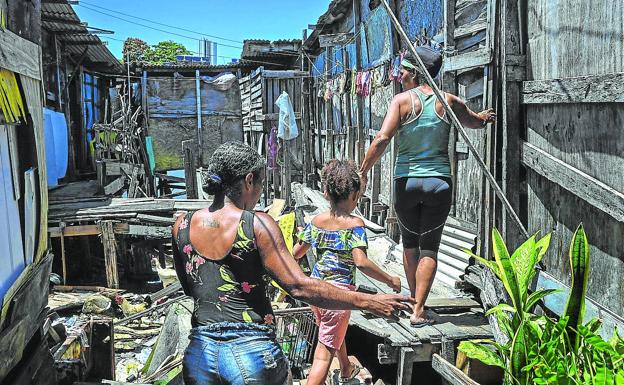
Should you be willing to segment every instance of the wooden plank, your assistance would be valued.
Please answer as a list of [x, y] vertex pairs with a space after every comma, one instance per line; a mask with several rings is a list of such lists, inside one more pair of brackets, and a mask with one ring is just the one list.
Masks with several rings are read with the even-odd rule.
[[437, 354], [434, 354], [432, 358], [432, 368], [442, 376], [446, 380], [455, 385], [480, 385], [474, 381], [464, 373], [460, 370]]
[[132, 163], [128, 163], [111, 161], [104, 161], [105, 167], [105, 171], [107, 176], [119, 176], [127, 174], [130, 175], [137, 166], [138, 168], [138, 175], [144, 175], [145, 171], [141, 166]]
[[125, 184], [126, 178], [125, 176], [121, 176], [116, 179], [104, 187], [104, 194], [107, 195], [112, 195], [116, 193], [123, 188]]
[[474, 300], [470, 298], [459, 297], [457, 298], [442, 298], [439, 297], [435, 298], [428, 298], [425, 304], [426, 308], [439, 310], [442, 309], [451, 309], [455, 310], [462, 309], [468, 309], [478, 307], [480, 307], [480, 304]]
[[152, 238], [166, 239], [171, 238], [171, 226], [147, 226], [143, 225], [127, 224], [127, 232], [123, 232], [125, 234], [137, 236], [142, 236]]
[[199, 198], [197, 181], [196, 175], [197, 169], [197, 162], [195, 144], [195, 140], [187, 140], [182, 142], [183, 153], [184, 159], [184, 167], [186, 190], [186, 195], [188, 199], [195, 199]]
[[482, 48], [481, 49], [474, 51], [453, 56], [446, 57], [443, 69], [445, 72], [450, 71], [456, 71], [470, 68], [483, 66], [491, 63], [493, 55], [490, 49]]
[[284, 79], [300, 77], [308, 76], [308, 72], [295, 70], [296, 71], [287, 71], [267, 70], [263, 70], [261, 75], [265, 78], [269, 78]]
[[[559, 291], [544, 298], [544, 303], [547, 308], [559, 316], [563, 314], [570, 290], [568, 286], [553, 277], [545, 272], [539, 271], [537, 281], [533, 284], [532, 290], [555, 289]], [[599, 333], [606, 341], [612, 337], [614, 329], [617, 328], [620, 335], [624, 334], [624, 318], [616, 314], [611, 310], [591, 299], [586, 297], [585, 302], [585, 319], [597, 318], [601, 319], [603, 325]]]
[[585, 103], [624, 103], [624, 73], [613, 73], [610, 74], [543, 80], [526, 81], [522, 83], [522, 94], [521, 100], [523, 104], [538, 104]]
[[353, 33], [338, 33], [334, 34], [327, 34], [318, 36], [320, 48], [324, 48], [332, 46], [344, 45], [349, 41], [353, 39], [354, 35]]
[[41, 80], [40, 65], [40, 47], [36, 44], [29, 41], [15, 34], [7, 29], [0, 28], [0, 67], [19, 74], [24, 75], [36, 80]]
[[104, 254], [106, 270], [106, 274], [107, 286], [111, 288], [119, 288], [119, 283], [117, 267], [117, 255], [115, 238], [113, 228], [113, 223], [110, 221], [104, 221], [101, 223], [102, 231], [102, 242], [104, 250]]
[[351, 325], [357, 326], [363, 330], [379, 337], [385, 338], [389, 338], [391, 334], [389, 330], [383, 330], [378, 327], [378, 325], [371, 323], [369, 319], [363, 315], [361, 311], [352, 311], [349, 323]]
[[[254, 120], [259, 121], [278, 121], [279, 119], [279, 113], [270, 113], [262, 114], [258, 112], [260, 111], [256, 111], [256, 112], [252, 117]], [[301, 113], [299, 112], [295, 112], [295, 119], [301, 119]]]
[[481, 17], [476, 20], [468, 24], [461, 25], [455, 29], [454, 34], [455, 39], [457, 39], [471, 35], [483, 30], [487, 29], [487, 21], [485, 17]]
[[620, 192], [591, 176], [575, 168], [542, 150], [530, 143], [524, 142], [522, 150], [522, 163], [534, 171], [572, 193], [621, 222], [624, 222], [624, 194]]

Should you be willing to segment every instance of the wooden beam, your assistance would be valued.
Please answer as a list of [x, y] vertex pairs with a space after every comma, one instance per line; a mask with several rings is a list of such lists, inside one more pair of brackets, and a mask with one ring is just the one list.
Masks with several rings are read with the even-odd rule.
[[284, 70], [280, 71], [276, 70], [262, 70], [262, 78], [275, 78], [284, 79], [300, 77], [308, 76], [309, 75], [306, 71], [292, 70]]
[[195, 140], [187, 140], [182, 142], [183, 155], [184, 159], [184, 167], [185, 177], [186, 193], [187, 199], [197, 199], [199, 196], [197, 180], [197, 166], [196, 149]]
[[456, 71], [476, 67], [484, 66], [491, 63], [493, 54], [489, 48], [483, 48], [478, 50], [454, 56], [449, 56], [445, 58], [444, 69], [445, 72], [452, 71]]
[[107, 287], [114, 288], [119, 288], [119, 283], [117, 267], [117, 258], [116, 243], [113, 228], [113, 221], [102, 221], [101, 225], [102, 229], [102, 242], [104, 250], [104, 256], [105, 260]]
[[[126, 163], [111, 161], [103, 161], [105, 164], [105, 172], [107, 176], [111, 176], [132, 175], [133, 171], [138, 165], [131, 163]], [[138, 175], [145, 175], [145, 170], [140, 167], [138, 169]]]
[[338, 33], [334, 34], [319, 35], [319, 44], [321, 48], [333, 46], [343, 45], [353, 39], [354, 35], [353, 33]]
[[[257, 121], [278, 121], [279, 119], [279, 113], [270, 113], [262, 114], [258, 112], [257, 110], [255, 115], [253, 115], [253, 119]], [[301, 113], [299, 112], [295, 112], [295, 119], [301, 119]]]
[[40, 47], [37, 45], [17, 35], [6, 29], [0, 28], [0, 67], [16, 73], [24, 75], [36, 80], [41, 80], [40, 65]]
[[447, 361], [437, 354], [433, 354], [432, 361], [432, 367], [436, 372], [440, 374], [443, 379], [454, 385], [480, 385], [473, 380], [460, 370], [451, 363]]
[[523, 104], [551, 104], [574, 103], [624, 103], [624, 73], [613, 73], [613, 74], [544, 80], [526, 81], [522, 83], [522, 98], [521, 100]]
[[624, 222], [624, 194], [618, 191], [593, 177], [538, 148], [534, 145], [530, 143], [524, 142], [522, 152], [522, 160], [523, 164], [552, 182], [556, 183], [568, 191], [577, 196], [621, 222]]

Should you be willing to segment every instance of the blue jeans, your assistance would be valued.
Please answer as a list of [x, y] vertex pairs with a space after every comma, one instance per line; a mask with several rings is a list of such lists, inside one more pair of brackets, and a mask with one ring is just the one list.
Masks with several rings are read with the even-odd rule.
[[190, 342], [185, 352], [183, 363], [183, 377], [186, 385], [222, 384], [234, 385], [253, 384], [282, 385], [288, 383], [289, 375], [289, 367], [287, 359], [275, 339], [274, 329], [266, 325], [243, 323], [222, 322], [215, 324], [193, 328], [190, 335]]

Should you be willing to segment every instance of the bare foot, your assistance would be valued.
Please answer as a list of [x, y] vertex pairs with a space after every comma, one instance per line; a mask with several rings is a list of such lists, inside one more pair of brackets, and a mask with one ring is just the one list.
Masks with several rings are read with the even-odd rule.
[[343, 380], [350, 379], [354, 378], [358, 373], [359, 371], [359, 367], [351, 362], [350, 361], [350, 365], [346, 373], [342, 371], [341, 372], [341, 377]]
[[423, 309], [417, 309], [415, 308], [413, 313], [410, 317], [410, 324], [415, 327], [418, 327], [430, 325], [434, 323], [434, 321], [426, 316], [426, 311]]

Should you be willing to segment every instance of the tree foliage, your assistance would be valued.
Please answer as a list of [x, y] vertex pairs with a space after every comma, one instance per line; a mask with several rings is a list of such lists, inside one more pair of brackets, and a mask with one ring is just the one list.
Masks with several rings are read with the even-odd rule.
[[142, 61], [144, 56], [146, 52], [150, 50], [150, 46], [144, 41], [138, 38], [127, 38], [124, 43], [123, 48], [123, 55], [122, 62], [126, 63], [127, 59], [130, 63], [134, 63]]
[[187, 50], [185, 46], [179, 43], [170, 40], [168, 41], [162, 41], [155, 45], [151, 46], [149, 50], [146, 52], [144, 61], [151, 64], [160, 64], [168, 62], [176, 62], [176, 55], [189, 55], [192, 53]]
[[176, 62], [176, 55], [190, 55], [191, 53], [184, 45], [170, 40], [159, 42], [158, 44], [150, 46], [143, 40], [136, 38], [129, 38], [124, 42], [123, 51], [123, 62], [125, 63], [127, 59], [132, 63], [162, 64], [168, 62]]

